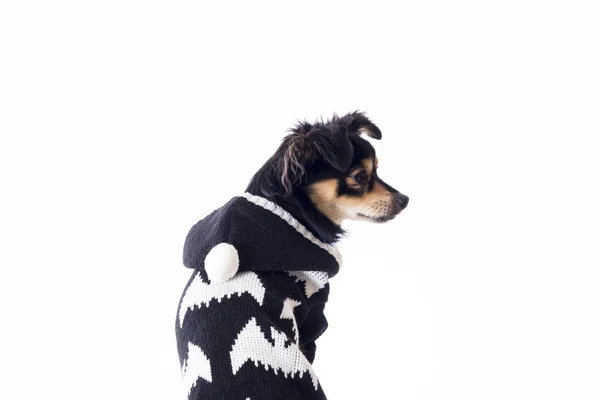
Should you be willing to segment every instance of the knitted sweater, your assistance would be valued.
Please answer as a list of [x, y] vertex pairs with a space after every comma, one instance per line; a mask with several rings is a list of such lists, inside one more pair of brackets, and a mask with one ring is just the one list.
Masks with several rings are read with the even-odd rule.
[[182, 374], [189, 400], [280, 400], [325, 399], [321, 385], [311, 365], [315, 356], [315, 341], [328, 326], [323, 311], [329, 292], [328, 278], [338, 273], [341, 259], [336, 247], [321, 242], [286, 211], [267, 199], [246, 193], [241, 196], [235, 197], [192, 227], [185, 241], [183, 259], [185, 266], [194, 270], [180, 300], [176, 322], [176, 334]]

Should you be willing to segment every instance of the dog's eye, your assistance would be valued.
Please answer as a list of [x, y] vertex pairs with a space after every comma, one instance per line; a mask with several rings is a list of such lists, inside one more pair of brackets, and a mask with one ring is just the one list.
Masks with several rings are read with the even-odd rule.
[[361, 184], [365, 182], [367, 177], [367, 175], [365, 171], [361, 171], [353, 176], [353, 179], [359, 184]]

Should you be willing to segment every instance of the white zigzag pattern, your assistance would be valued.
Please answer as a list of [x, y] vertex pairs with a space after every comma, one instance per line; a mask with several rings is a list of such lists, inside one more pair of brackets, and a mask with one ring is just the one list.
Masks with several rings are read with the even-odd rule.
[[243, 272], [237, 274], [232, 278], [224, 282], [208, 284], [202, 281], [201, 277], [197, 274], [188, 288], [182, 300], [179, 312], [179, 318], [180, 326], [182, 326], [187, 310], [196, 306], [200, 308], [203, 305], [208, 307], [211, 300], [216, 299], [219, 303], [223, 297], [229, 298], [235, 294], [240, 296], [244, 293], [250, 294], [262, 306], [266, 290], [255, 272]]
[[212, 375], [210, 362], [200, 347], [188, 341], [188, 356], [182, 367], [182, 375], [185, 387], [188, 389], [188, 395], [196, 384], [199, 378], [202, 378], [209, 382], [212, 382]]
[[309, 374], [316, 392], [318, 388], [318, 380], [314, 371], [310, 363], [295, 344], [285, 346], [287, 336], [273, 327], [271, 327], [271, 335], [275, 343], [273, 346], [263, 334], [258, 326], [255, 318], [251, 318], [239, 334], [234, 343], [230, 352], [232, 371], [234, 375], [238, 372], [241, 367], [249, 360], [253, 361], [256, 367], [260, 362], [268, 371], [270, 366], [276, 375], [280, 369], [285, 377], [293, 377], [298, 373], [301, 379], [306, 371]]
[[325, 287], [328, 282], [329, 275], [325, 272], [319, 271], [288, 271], [288, 274], [296, 278], [296, 282], [303, 281], [305, 284], [305, 293], [308, 299], [314, 294]]
[[287, 298], [284, 300], [282, 312], [280, 316], [281, 319], [289, 319], [293, 321], [294, 339], [297, 346], [299, 342], [299, 336], [297, 324], [294, 314], [294, 308], [301, 304], [301, 303], [291, 298]]

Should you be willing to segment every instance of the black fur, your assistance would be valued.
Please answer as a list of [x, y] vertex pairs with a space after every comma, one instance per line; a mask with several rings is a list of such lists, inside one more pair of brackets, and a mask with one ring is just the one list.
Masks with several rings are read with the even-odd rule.
[[376, 139], [381, 139], [382, 135], [378, 127], [369, 120], [363, 113], [357, 111], [341, 117], [335, 116], [327, 121], [321, 120], [311, 124], [300, 120], [285, 138], [275, 153], [253, 177], [247, 188], [249, 193], [265, 197], [287, 210], [318, 238], [325, 243], [332, 243], [338, 240], [344, 233], [343, 229], [317, 210], [309, 198], [306, 190], [309, 185], [315, 182], [334, 177], [343, 177], [365, 157], [374, 157], [375, 152], [370, 143], [359, 136], [362, 132]]

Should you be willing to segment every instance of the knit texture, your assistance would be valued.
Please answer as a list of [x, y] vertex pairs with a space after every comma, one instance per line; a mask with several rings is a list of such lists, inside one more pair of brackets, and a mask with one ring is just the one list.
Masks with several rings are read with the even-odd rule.
[[338, 272], [342, 257], [334, 246], [323, 243], [281, 207], [264, 198], [246, 193], [241, 196], [235, 197], [192, 227], [186, 238], [183, 255], [184, 266], [194, 270], [180, 300], [176, 321], [176, 335], [183, 379], [189, 400], [281, 400], [326, 399], [321, 384], [312, 366], [316, 348], [315, 341], [328, 327], [323, 312], [329, 291], [328, 279]]

